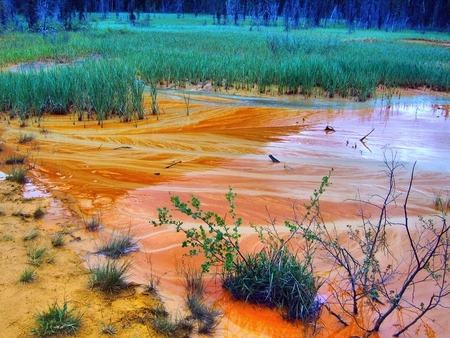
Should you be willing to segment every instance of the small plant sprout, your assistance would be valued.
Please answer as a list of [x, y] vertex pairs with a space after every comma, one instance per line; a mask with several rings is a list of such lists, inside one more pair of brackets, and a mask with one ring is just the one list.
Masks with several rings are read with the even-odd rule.
[[25, 241], [29, 241], [34, 239], [39, 235], [39, 231], [35, 229], [34, 229], [28, 233], [28, 234], [23, 237], [24, 242]]
[[30, 248], [27, 254], [29, 258], [29, 264], [36, 266], [39, 266], [43, 261], [43, 257], [45, 253], [46, 253], [48, 249], [45, 247], [39, 248], [36, 246], [34, 246]]
[[51, 242], [52, 246], [56, 248], [58, 247], [62, 247], [66, 238], [66, 234], [62, 232], [58, 232], [52, 237]]
[[29, 267], [25, 268], [20, 277], [19, 281], [22, 283], [29, 283], [35, 280], [35, 273], [36, 269], [34, 268]]
[[36, 135], [35, 134], [27, 133], [19, 133], [18, 139], [17, 140], [19, 144], [25, 144], [30, 142], [36, 139]]

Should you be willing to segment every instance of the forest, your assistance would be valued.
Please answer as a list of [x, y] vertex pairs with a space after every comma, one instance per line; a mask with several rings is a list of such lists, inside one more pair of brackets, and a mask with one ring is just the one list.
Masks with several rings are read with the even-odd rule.
[[424, 32], [428, 30], [450, 31], [450, 0], [325, 0], [321, 1], [309, 0], [27, 0], [23, 1], [15, 0], [0, 0], [0, 31], [18, 29], [19, 18], [23, 18], [27, 21], [25, 26], [20, 28], [36, 31], [45, 30], [47, 21], [56, 20], [62, 23], [65, 29], [70, 30], [78, 26], [74, 23], [86, 20], [86, 13], [93, 12], [99, 12], [106, 16], [115, 13], [128, 12], [130, 21], [134, 23], [139, 18], [141, 13], [176, 13], [180, 16], [188, 13], [213, 15], [215, 24], [239, 25], [249, 21], [257, 25], [282, 25], [288, 30], [315, 27], [322, 27], [338, 23], [347, 25], [351, 29], [365, 29], [374, 28], [389, 31], [412, 29]]

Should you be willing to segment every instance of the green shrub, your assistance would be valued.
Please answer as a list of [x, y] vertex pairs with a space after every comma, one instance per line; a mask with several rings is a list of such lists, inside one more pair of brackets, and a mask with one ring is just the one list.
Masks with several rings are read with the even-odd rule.
[[36, 317], [36, 320], [38, 327], [32, 329], [32, 332], [36, 335], [40, 337], [55, 335], [75, 334], [81, 325], [82, 314], [75, 314], [76, 309], [74, 308], [69, 310], [67, 302], [65, 302], [61, 308], [56, 301], [54, 304], [50, 306], [46, 312], [39, 313]]

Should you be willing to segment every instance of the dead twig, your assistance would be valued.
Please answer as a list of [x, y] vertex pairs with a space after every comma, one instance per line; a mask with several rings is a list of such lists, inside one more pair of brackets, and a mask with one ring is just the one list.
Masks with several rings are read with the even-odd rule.
[[169, 165], [164, 168], [166, 169], [171, 168], [171, 167], [176, 165], [177, 164], [181, 163], [183, 161], [176, 161], [178, 162], [173, 161], [172, 164]]
[[370, 132], [360, 139], [361, 142], [365, 142], [364, 141], [375, 129], [374, 127]]

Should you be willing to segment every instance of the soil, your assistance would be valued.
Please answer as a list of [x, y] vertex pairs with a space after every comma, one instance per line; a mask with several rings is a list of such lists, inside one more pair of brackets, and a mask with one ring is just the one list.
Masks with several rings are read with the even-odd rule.
[[[3, 256], [21, 249], [9, 262], [16, 271], [2, 282], [1, 302], [19, 314], [15, 317], [1, 318], [1, 324], [17, 336], [30, 332], [36, 311], [44, 309], [50, 302], [67, 300], [86, 314], [80, 337], [98, 336], [102, 323], [108, 323], [111, 317], [117, 328], [124, 328], [119, 337], [135, 337], [135, 330], [146, 330], [145, 325], [134, 322], [128, 326], [122, 322], [130, 316], [129, 298], [144, 302], [134, 307], [143, 312], [154, 303], [146, 303], [150, 298], [143, 286], [151, 274], [161, 278], [158, 293], [171, 314], [182, 310], [182, 270], [192, 259], [187, 261], [180, 246], [183, 237], [171, 227], [155, 228], [149, 223], [157, 217], [156, 208], [170, 205], [170, 193], [186, 200], [192, 193], [201, 198], [203, 208], [223, 215], [228, 211], [224, 197], [230, 185], [237, 194], [236, 211], [244, 220], [241, 248], [253, 251], [257, 242], [248, 223], [265, 226], [270, 214], [280, 225], [293, 215], [293, 205], [301, 207], [332, 168], [331, 184], [320, 203], [325, 220], [341, 230], [360, 219], [353, 199], [359, 193], [362, 198], [384, 194], [387, 183], [384, 168], [385, 157], [396, 156], [403, 165], [398, 172], [397, 183], [400, 192], [405, 192], [413, 162], [418, 161], [410, 203], [410, 217], [434, 214], [433, 197], [437, 192], [448, 193], [450, 186], [448, 159], [450, 155], [449, 114], [448, 94], [443, 102], [425, 92], [402, 93], [403, 101], [392, 100], [390, 107], [372, 102], [356, 103], [345, 100], [301, 100], [297, 98], [267, 97], [222, 96], [192, 92], [190, 114], [186, 114], [183, 92], [161, 91], [157, 99], [162, 112], [160, 116], [147, 115], [144, 120], [121, 124], [116, 116], [106, 121], [103, 129], [94, 121], [74, 121], [72, 116], [47, 116], [40, 121], [29, 120], [26, 128], [19, 128], [17, 121], [4, 118], [0, 124], [0, 134], [3, 141], [3, 158], [14, 152], [27, 155], [33, 185], [52, 196], [22, 200], [20, 189], [15, 188], [16, 200], [26, 204], [30, 214], [40, 203], [48, 214], [40, 221], [12, 216], [17, 207], [5, 207], [4, 222], [22, 222], [2, 234], [11, 234], [14, 239], [1, 242]], [[104, 295], [88, 288], [86, 264], [93, 256], [96, 241], [116, 230], [130, 231], [139, 242], [140, 250], [131, 254], [134, 262], [131, 280], [137, 286], [116, 296]], [[209, 300], [222, 308], [224, 313], [217, 335], [225, 337], [301, 337], [304, 329], [285, 323], [277, 313], [251, 305], [232, 302], [213, 278], [208, 287]], [[17, 283], [18, 277], [26, 265], [26, 244], [21, 238], [38, 225], [41, 240], [49, 247], [50, 236], [63, 228], [74, 232], [63, 248], [49, 250], [57, 253], [54, 263], [39, 266], [36, 282], [28, 284]], [[336, 319], [325, 314], [319, 333], [325, 337], [361, 335], [357, 327], [343, 328]], [[450, 324], [445, 320], [449, 310], [437, 310], [427, 322], [437, 335], [448, 330]], [[104, 228], [91, 234], [83, 229], [83, 219], [100, 215]], [[37, 136], [34, 141], [20, 146], [16, 141], [19, 133], [32, 133]], [[4, 292], [10, 289], [25, 296], [24, 290], [35, 290], [27, 298], [11, 300]], [[392, 335], [396, 323], [387, 323], [380, 336]], [[419, 336], [427, 336], [423, 325], [416, 328]], [[393, 218], [402, 214], [402, 208], [391, 210]], [[281, 163], [273, 163], [267, 155], [274, 155]], [[363, 143], [359, 139], [375, 128]], [[326, 125], [332, 126], [335, 132], [325, 132]], [[146, 96], [146, 109], [150, 108], [150, 99]], [[401, 249], [401, 240], [396, 238], [395, 244]], [[12, 187], [11, 183], [2, 180], [2, 185]], [[0, 193], [0, 198], [11, 198]]]
[[[116, 294], [110, 294], [90, 289], [88, 284], [89, 274], [84, 261], [71, 249], [65, 246], [58, 248], [52, 247], [51, 240], [57, 231], [63, 231], [68, 234], [65, 241], [67, 245], [75, 241], [81, 241], [77, 234], [84, 231], [76, 225], [77, 220], [59, 207], [54, 207], [60, 203], [52, 197], [23, 197], [22, 185], [1, 179], [0, 184], [1, 217], [0, 236], [0, 302], [3, 310], [0, 319], [0, 328], [2, 337], [30, 337], [32, 328], [37, 327], [35, 316], [40, 312], [44, 312], [56, 302], [61, 306], [67, 301], [69, 309], [75, 308], [78, 313], [83, 315], [81, 328], [74, 337], [100, 337], [105, 326], [112, 326], [119, 337], [156, 336], [149, 324], [152, 317], [150, 310], [160, 304], [159, 298], [144, 285], [132, 284], [126, 289]], [[44, 247], [48, 248], [43, 261], [39, 266], [31, 265], [27, 254], [31, 248]], [[24, 269], [35, 268], [34, 280], [28, 283], [18, 282]], [[46, 213], [41, 219], [35, 219], [33, 215], [38, 208]], [[27, 240], [23, 238], [34, 232], [38, 234], [35, 238]]]

